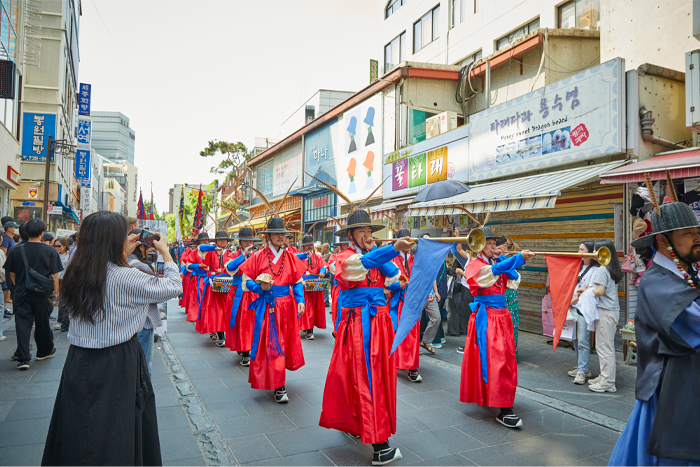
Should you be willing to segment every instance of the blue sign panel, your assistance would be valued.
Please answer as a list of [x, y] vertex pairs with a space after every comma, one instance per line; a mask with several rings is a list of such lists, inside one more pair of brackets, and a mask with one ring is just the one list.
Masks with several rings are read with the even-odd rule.
[[[47, 150], [48, 138], [50, 135], [53, 141], [56, 137], [56, 115], [52, 114], [35, 113], [25, 112], [23, 119], [22, 161], [45, 161]], [[53, 153], [50, 160], [54, 160]]]
[[[306, 172], [315, 176], [320, 169], [324, 171], [333, 179], [337, 181], [335, 165], [335, 154], [343, 151], [338, 148], [337, 137], [337, 119], [334, 119], [328, 124], [312, 132], [306, 137], [305, 144]], [[305, 177], [305, 186], [316, 184], [318, 183], [309, 177]]]
[[89, 183], [91, 176], [90, 172], [91, 168], [91, 155], [89, 150], [77, 150], [76, 153], [75, 176], [76, 180], [82, 181], [85, 180]]
[[32, 207], [36, 206], [36, 202], [25, 201], [21, 203], [22, 206], [31, 207]]
[[78, 103], [79, 109], [79, 115], [84, 116], [90, 116], [91, 96], [91, 84], [81, 83], [79, 90], [79, 99]]
[[82, 119], [78, 119], [77, 141], [77, 145], [81, 148], [90, 149], [91, 139], [91, 121]]

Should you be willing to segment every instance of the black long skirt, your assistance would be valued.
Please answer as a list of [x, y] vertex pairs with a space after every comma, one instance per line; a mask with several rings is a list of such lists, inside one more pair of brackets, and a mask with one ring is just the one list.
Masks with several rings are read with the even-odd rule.
[[143, 350], [135, 335], [128, 342], [102, 349], [92, 349], [70, 346], [59, 386], [42, 459], [42, 465], [162, 465], [154, 395]]

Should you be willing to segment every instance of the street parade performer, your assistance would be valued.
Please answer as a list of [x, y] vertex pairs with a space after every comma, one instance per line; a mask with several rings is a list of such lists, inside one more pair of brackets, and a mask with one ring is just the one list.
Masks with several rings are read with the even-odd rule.
[[618, 440], [608, 465], [700, 465], [700, 445], [696, 434], [700, 411], [697, 384], [700, 380], [700, 299], [697, 263], [700, 259], [700, 237], [696, 218], [688, 205], [676, 201], [675, 193], [671, 193], [672, 202], [660, 206], [652, 195], [651, 233], [631, 243], [637, 249], [653, 247], [656, 252], [653, 257], [653, 264], [644, 274], [639, 284], [635, 323], [637, 354], [636, 403], [625, 428]]
[[[414, 256], [411, 251], [402, 252], [392, 260], [398, 267], [401, 275], [401, 280], [391, 285], [389, 289], [391, 292], [391, 315], [395, 332], [397, 328], [403, 306], [406, 289], [414, 263]], [[420, 322], [417, 322], [396, 351], [398, 367], [399, 370], [408, 370], [408, 380], [418, 383], [422, 381], [422, 378], [418, 372], [420, 349]], [[410, 237], [410, 230], [403, 228], [398, 231], [397, 238]]]
[[255, 313], [248, 305], [258, 297], [252, 292], [243, 290], [242, 284], [242, 273], [239, 269], [241, 264], [249, 258], [257, 249], [255, 242], [259, 241], [251, 227], [246, 226], [240, 229], [238, 237], [240, 249], [231, 255], [231, 259], [226, 266], [227, 272], [233, 276], [231, 289], [228, 294], [225, 308], [226, 312], [225, 318], [229, 328], [226, 333], [225, 345], [232, 351], [238, 352], [241, 356], [240, 365], [245, 366], [250, 366], [250, 351], [252, 347], [254, 328]]
[[186, 300], [187, 321], [194, 322], [199, 321], [202, 302], [208, 274], [208, 267], [204, 261], [208, 252], [213, 250], [207, 232], [200, 232], [194, 242], [195, 246], [195, 250], [191, 252], [188, 258], [188, 264], [186, 268], [191, 277], [188, 288], [188, 296]]
[[190, 255], [197, 249], [193, 241], [187, 243], [187, 247], [180, 256], [180, 274], [183, 285], [183, 292], [180, 297], [179, 304], [184, 310], [185, 314], [189, 297], [189, 287], [193, 277], [187, 269], [187, 267], [190, 263]]
[[[289, 400], [285, 385], [286, 374], [285, 369], [292, 371], [298, 370], [305, 364], [297, 322], [298, 316], [303, 314], [305, 309], [302, 277], [307, 268], [303, 261], [285, 247], [285, 237], [289, 232], [283, 219], [275, 215], [269, 219], [264, 231], [258, 233], [267, 234], [268, 245], [254, 254], [239, 267], [243, 275], [242, 281], [243, 289], [256, 293], [258, 297], [249, 306], [255, 313], [254, 333], [250, 357], [249, 381], [253, 389], [274, 390], [275, 402], [285, 403]], [[247, 185], [259, 196], [270, 211], [275, 211], [261, 192]], [[279, 205], [281, 206], [289, 193], [292, 184]]]
[[[314, 340], [313, 328], [326, 329], [326, 321], [324, 295], [324, 291], [308, 291], [305, 283], [304, 297], [305, 307], [305, 313], [299, 318], [299, 329], [305, 332], [307, 340]], [[326, 262], [322, 258], [321, 254], [315, 252], [313, 238], [307, 234], [302, 238], [302, 247], [307, 256], [305, 260], [307, 267], [304, 277], [304, 281], [326, 277], [328, 273]], [[314, 227], [312, 226], [309, 231]]]
[[303, 253], [302, 251], [297, 248], [296, 248], [295, 244], [296, 238], [296, 231], [290, 231], [290, 233], [285, 236], [285, 248], [292, 253], [296, 254], [300, 254]]
[[395, 244], [377, 249], [371, 233], [385, 228], [380, 225], [373, 225], [367, 211], [356, 208], [348, 218], [347, 227], [335, 233], [341, 237], [347, 235], [353, 243], [347, 249], [339, 253], [335, 261], [336, 276], [340, 289], [341, 315], [330, 365], [325, 385], [320, 426], [339, 430], [360, 438], [363, 443], [372, 444], [374, 450], [373, 465], [382, 465], [401, 459], [400, 450], [389, 446], [388, 439], [396, 430], [396, 359], [390, 352], [394, 331], [389, 308], [383, 290], [399, 280], [399, 270], [391, 261], [402, 250], [410, 250], [415, 244], [407, 239], [400, 239]]
[[226, 270], [225, 266], [232, 258], [226, 247], [230, 240], [226, 231], [220, 230], [215, 235], [215, 250], [207, 252], [203, 263], [208, 267], [209, 273], [205, 286], [199, 320], [195, 329], [202, 334], [208, 333], [216, 335], [216, 345], [224, 348], [225, 340], [225, 333], [229, 328], [225, 312], [227, 293], [221, 291], [220, 285], [224, 285], [231, 281], [231, 277]]
[[469, 262], [463, 274], [475, 301], [471, 304], [472, 312], [469, 321], [462, 366], [460, 396], [461, 403], [476, 403], [481, 406], [497, 407], [501, 409], [497, 417], [498, 422], [509, 428], [523, 427], [522, 420], [512, 411], [517, 383], [517, 367], [514, 344], [514, 334], [511, 316], [506, 306], [505, 293], [507, 288], [517, 289], [521, 278], [515, 270], [534, 256], [530, 251], [524, 250], [508, 259], [501, 261], [501, 254], [496, 245], [500, 237], [496, 237], [490, 227], [482, 227], [486, 239], [486, 245], [482, 252]]
[[338, 328], [340, 313], [339, 304], [339, 287], [336, 275], [335, 263], [339, 253], [348, 248], [350, 241], [347, 236], [342, 236], [338, 242], [332, 244], [332, 248], [338, 247], [339, 251], [330, 255], [328, 263], [328, 268], [332, 275], [333, 274], [331, 298], [331, 312], [333, 327], [333, 331], [332, 333], [334, 337]]

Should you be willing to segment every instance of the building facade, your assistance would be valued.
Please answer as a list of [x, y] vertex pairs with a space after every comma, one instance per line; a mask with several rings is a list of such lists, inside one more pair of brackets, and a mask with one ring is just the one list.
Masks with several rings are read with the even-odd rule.
[[102, 156], [113, 162], [128, 162], [133, 165], [135, 160], [135, 132], [130, 126], [129, 118], [120, 112], [102, 111], [92, 111], [92, 146], [95, 150], [99, 151]]

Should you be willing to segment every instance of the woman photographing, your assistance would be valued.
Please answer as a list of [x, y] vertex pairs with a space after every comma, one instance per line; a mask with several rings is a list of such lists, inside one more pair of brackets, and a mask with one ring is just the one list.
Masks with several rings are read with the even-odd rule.
[[143, 350], [136, 336], [145, 324], [149, 304], [163, 302], [176, 297], [183, 292], [178, 270], [169, 253], [166, 238], [160, 237], [153, 245], [165, 260], [164, 277], [160, 279], [128, 266], [127, 258], [138, 245], [139, 235], [127, 235], [127, 219], [118, 213], [102, 211], [90, 215], [82, 222], [79, 245], [64, 275], [59, 304], [70, 317], [71, 323], [67, 338], [70, 344], [59, 387], [41, 465], [162, 465], [154, 395]]

